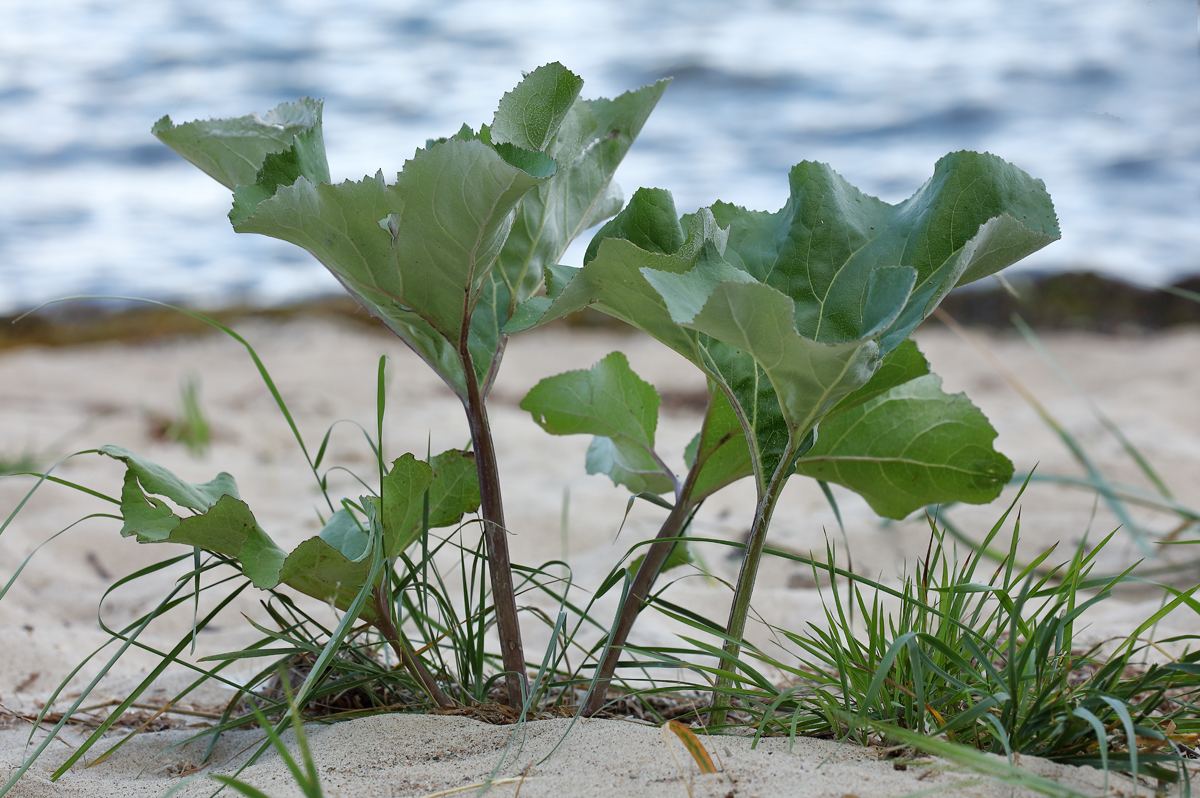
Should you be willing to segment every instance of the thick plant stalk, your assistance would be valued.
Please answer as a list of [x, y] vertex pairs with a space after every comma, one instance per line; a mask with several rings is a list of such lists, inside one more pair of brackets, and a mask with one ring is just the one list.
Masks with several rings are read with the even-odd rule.
[[[793, 433], [783, 457], [767, 485], [760, 496], [738, 579], [726, 631], [727, 640], [723, 647], [725, 656], [719, 666], [731, 672], [736, 670], [741, 650], [741, 645], [753, 591], [770, 521], [776, 504], [800, 448], [800, 444]], [[714, 689], [709, 723], [713, 726], [724, 725], [726, 712], [729, 705], [729, 694], [722, 689], [729, 687], [731, 681], [728, 677], [720, 676]]]
[[374, 590], [374, 597], [379, 610], [378, 628], [394, 651], [402, 664], [420, 684], [433, 701], [441, 708], [450, 708], [458, 706], [457, 702], [445, 694], [437, 684], [435, 680], [412, 650], [406, 638], [402, 636], [393, 621], [390, 601], [381, 583]]
[[585, 716], [592, 716], [604, 706], [607, 692], [625, 643], [634, 623], [641, 611], [652, 587], [694, 509], [691, 494], [702, 465], [698, 462], [691, 469], [685, 482], [677, 495], [674, 507], [647, 552], [636, 574], [628, 594], [619, 610], [618, 619], [605, 655], [599, 666], [595, 682], [586, 700], [582, 711]]
[[484, 403], [464, 335], [460, 356], [463, 362], [467, 395], [462, 399], [468, 420], [475, 454], [484, 529], [484, 537], [501, 649], [508, 699], [511, 706], [520, 709], [528, 693], [524, 655], [511, 572], [511, 566], [495, 450]]

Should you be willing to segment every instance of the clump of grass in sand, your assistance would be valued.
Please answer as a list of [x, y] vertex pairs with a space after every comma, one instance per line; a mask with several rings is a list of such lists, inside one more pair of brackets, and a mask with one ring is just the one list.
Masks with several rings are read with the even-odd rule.
[[200, 380], [194, 375], [190, 375], [182, 381], [180, 388], [178, 416], [172, 417], [155, 417], [151, 419], [152, 427], [151, 436], [157, 438], [172, 441], [183, 445], [193, 457], [202, 457], [209, 449], [212, 443], [212, 434], [210, 422], [200, 402]]
[[[686, 647], [635, 649], [644, 668], [686, 664], [709, 680], [729, 675], [734, 724], [754, 726], [758, 735], [833, 737], [869, 745], [921, 747], [929, 739], [928, 752], [945, 757], [962, 750], [961, 764], [978, 769], [983, 765], [968, 752], [1037, 756], [1066, 764], [1086, 765], [1174, 782], [1190, 778], [1185, 763], [1194, 756], [1200, 725], [1200, 651], [1190, 651], [1147, 665], [1147, 654], [1200, 639], [1192, 635], [1155, 641], [1142, 636], [1177, 608], [1200, 613], [1194, 587], [1183, 592], [1163, 585], [1164, 604], [1127, 636], [1087, 646], [1080, 645], [1084, 613], [1109, 599], [1119, 585], [1143, 581], [1129, 575], [1093, 576], [1095, 558], [1113, 538], [1111, 534], [1088, 552], [1081, 547], [1069, 561], [1047, 567], [1053, 547], [1020, 568], [1014, 564], [1021, 523], [1013, 523], [1007, 557], [996, 567], [983, 565], [983, 551], [995, 541], [1013, 509], [1011, 505], [978, 547], [961, 558], [931, 519], [929, 550], [897, 589], [836, 567], [832, 548], [823, 562], [771, 549], [767, 552], [827, 573], [832, 581], [824, 591], [825, 617], [798, 631], [772, 628], [787, 657], [749, 647], [738, 678], [718, 667], [696, 664], [720, 652], [716, 645], [685, 635]], [[708, 637], [721, 638], [718, 624], [663, 601], [657, 609]], [[1047, 786], [1032, 778], [1022, 785], [1043, 792]], [[682, 715], [702, 722], [703, 708]], [[787, 674], [782, 685], [768, 673]], [[1019, 770], [1003, 775], [1019, 779]]]
[[[980, 750], [1004, 755], [1027, 754], [1071, 764], [1086, 764], [1173, 779], [1179, 776], [1181, 732], [1195, 725], [1196, 699], [1200, 691], [1200, 652], [1186, 653], [1167, 664], [1139, 665], [1151, 643], [1140, 636], [1173, 610], [1185, 605], [1200, 612], [1191, 590], [1175, 593], [1165, 605], [1112, 647], [1098, 644], [1083, 648], [1077, 641], [1081, 614], [1107, 599], [1128, 574], [1090, 579], [1093, 561], [1112, 535], [1085, 555], [1081, 549], [1072, 560], [1038, 572], [1052, 548], [1021, 569], [1013, 567], [1020, 522], [1013, 526], [1009, 558], [989, 575], [979, 572], [981, 554], [970, 552], [960, 564], [944, 544], [943, 535], [932, 525], [931, 549], [914, 574], [904, 580], [896, 611], [888, 612], [878, 584], [835, 570], [826, 603], [826, 628], [813, 623], [805, 632], [779, 631], [794, 645], [803, 667], [787, 668], [801, 684], [796, 710], [806, 733], [824, 733], [866, 741], [879, 722], [946, 739]], [[857, 610], [867, 633], [856, 633], [850, 616]], [[1000, 528], [999, 523], [984, 542], [991, 543]], [[1182, 643], [1192, 638], [1176, 638], [1162, 643]]]

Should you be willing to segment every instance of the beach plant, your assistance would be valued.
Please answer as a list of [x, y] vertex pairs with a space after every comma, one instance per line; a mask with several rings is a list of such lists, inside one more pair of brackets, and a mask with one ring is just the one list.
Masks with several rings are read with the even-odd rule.
[[[380, 494], [361, 497], [358, 503], [346, 502], [330, 515], [319, 535], [309, 539], [289, 553], [280, 548], [259, 525], [249, 507], [240, 499], [234, 478], [226, 472], [203, 484], [188, 484], [164, 468], [117, 446], [102, 446], [98, 452], [123, 462], [127, 470], [121, 494], [122, 535], [135, 537], [141, 543], [179, 543], [236, 561], [242, 574], [258, 589], [272, 590], [283, 584], [374, 625], [393, 649], [401, 663], [439, 706], [454, 706], [394, 623], [393, 602], [386, 587], [384, 566], [431, 528], [457, 525], [466, 513], [475, 511], [480, 503], [471, 455], [453, 449], [423, 463], [410, 454], [397, 459], [383, 476]], [[189, 512], [174, 510], [164, 499]]]
[[[486, 406], [509, 336], [592, 306], [642, 329], [690, 359], [708, 378], [709, 398], [701, 430], [684, 453], [689, 472], [678, 478], [653, 447], [659, 397], [616, 353], [587, 371], [561, 375], [538, 385], [522, 404], [549, 432], [594, 434], [588, 465], [632, 490], [671, 509], [657, 540], [624, 573], [629, 582], [583, 709], [593, 713], [602, 702], [633, 623], [703, 499], [737, 479], [753, 476], [759, 497], [725, 634], [712, 721], [721, 724], [773, 508], [787, 479], [795, 472], [852, 488], [882, 515], [898, 518], [934, 501], [990, 502], [1011, 477], [1012, 465], [992, 448], [995, 431], [965, 397], [947, 395], [908, 336], [951, 288], [994, 273], [1058, 237], [1053, 208], [1041, 183], [992, 155], [958, 152], [938, 161], [933, 178], [910, 199], [894, 206], [858, 192], [826, 165], [803, 162], [791, 170], [791, 198], [776, 214], [719, 203], [680, 218], [667, 191], [641, 188], [624, 209], [612, 176], [666, 87], [665, 80], [609, 100], [579, 100], [582, 80], [557, 63], [536, 69], [502, 99], [491, 123], [426, 143], [389, 184], [382, 175], [332, 184], [324, 149], [320, 102], [306, 98], [258, 116], [175, 124], [166, 116], [152, 127], [159, 139], [233, 191], [233, 229], [272, 236], [301, 246], [318, 258], [358, 302], [416, 352], [461, 399], [472, 447], [420, 460], [409, 453], [388, 463], [382, 454], [383, 364], [380, 368], [378, 433], [373, 442], [379, 486], [356, 500], [331, 498], [319, 469], [329, 437], [311, 458], [277, 389], [247, 344], [321, 486], [329, 511], [320, 534], [288, 554], [271, 541], [240, 497], [230, 474], [195, 485], [118, 446], [98, 450], [127, 466], [119, 504], [123, 533], [142, 542], [174, 542], [193, 547], [197, 597], [202, 571], [231, 564], [250, 585], [273, 592], [282, 585], [330, 603], [344, 614], [322, 644], [295, 647], [318, 658], [296, 701], [303, 708], [349, 635], [362, 622], [390, 646], [420, 692], [436, 705], [454, 705], [444, 670], [431, 673], [399, 627], [404, 608], [429, 643], [466, 632], [475, 678], [458, 681], [476, 702], [487, 698], [482, 641], [489, 617], [495, 621], [508, 703], [518, 709], [531, 700], [521, 639], [499, 477]], [[491, 603], [451, 623], [422, 625], [434, 613], [413, 611], [406, 592], [433, 588], [425, 578], [430, 530], [455, 525], [479, 509]], [[611, 217], [589, 245], [580, 270], [557, 263], [577, 234]], [[422, 557], [406, 554], [419, 540]]]
[[[994, 273], [1054, 240], [1058, 233], [1053, 208], [1042, 184], [994, 156], [957, 152], [940, 160], [933, 177], [914, 197], [896, 207], [858, 192], [826, 165], [803, 162], [791, 171], [791, 198], [779, 213], [752, 212], [722, 202], [680, 219], [669, 192], [644, 188], [595, 236], [578, 271], [557, 262], [574, 236], [620, 209], [611, 175], [667, 84], [663, 81], [612, 100], [579, 101], [581, 80], [557, 63], [537, 69], [502, 99], [491, 125], [427, 143], [388, 186], [381, 173], [356, 183], [330, 184], [317, 101], [281, 105], [269, 115], [175, 125], [166, 117], [154, 125], [156, 136], [235, 192], [230, 218], [236, 230], [274, 236], [306, 248], [334, 273], [355, 299], [418, 353], [461, 398], [471, 430], [495, 610], [510, 703], [519, 706], [527, 692], [497, 467], [485, 406], [508, 336], [592, 305], [641, 328], [691, 359], [712, 381], [705, 425], [692, 450], [689, 477], [680, 482], [642, 439], [599, 433], [592, 464], [642, 493], [676, 492], [671, 515], [638, 570], [618, 619], [592, 701], [601, 700], [629, 629], [676, 539], [707, 492], [752, 473], [760, 496], [727, 630], [740, 641], [773, 507], [788, 476], [798, 472], [849, 485], [886, 515], [901, 516], [933, 501], [990, 501], [1011, 475], [1011, 464], [989, 447], [994, 434], [981, 414], [946, 424], [943, 413], [953, 405], [920, 358], [899, 347], [951, 288]], [[817, 436], [818, 425], [836, 410], [845, 414], [846, 434]], [[731, 665], [738, 656], [736, 641], [725, 646]]]
[[166, 116], [152, 127], [156, 137], [235, 193], [230, 219], [236, 231], [262, 234], [294, 243], [309, 251], [335, 275], [351, 296], [417, 353], [460, 398], [467, 417], [477, 472], [490, 578], [510, 704], [520, 706], [528, 688], [514, 593], [499, 476], [485, 403], [510, 335], [503, 329], [516, 307], [540, 290], [546, 266], [557, 263], [575, 236], [618, 212], [623, 200], [611, 177], [668, 84], [664, 81], [609, 99], [580, 100], [581, 78], [554, 62], [535, 70], [503, 97], [490, 125], [463, 127], [451, 137], [427, 141], [389, 185], [382, 172], [355, 182], [331, 183], [321, 127], [321, 102], [307, 99], [280, 105], [267, 115], [174, 124]]
[[[1053, 546], [1020, 568], [1015, 563], [1021, 520], [1014, 522], [1007, 556], [988, 577], [978, 571], [981, 559], [1013, 510], [1012, 504], [977, 548], [960, 562], [931, 518], [930, 548], [897, 590], [834, 568], [832, 554], [818, 566], [831, 575], [824, 622], [800, 631], [776, 630], [794, 646], [800, 666], [775, 663], [795, 678], [792, 692], [780, 691], [769, 705], [791, 704], [791, 713], [763, 715], [760, 730], [776, 725], [865, 742], [880, 733], [888, 744], [912, 744], [910, 736], [888, 732], [898, 729], [1009, 757], [1023, 753], [1075, 765], [1088, 765], [1175, 781], [1188, 776], [1181, 762], [1195, 735], [1200, 683], [1200, 653], [1188, 649], [1164, 663], [1145, 664], [1148, 651], [1197, 641], [1195, 634], [1155, 641], [1145, 636], [1165, 617], [1176, 610], [1200, 612], [1193, 587], [1185, 591], [1163, 586], [1163, 605], [1128, 634], [1081, 646], [1085, 612], [1111, 597], [1114, 588], [1134, 582], [1131, 568], [1114, 576], [1093, 576], [1094, 563], [1115, 532], [1088, 548], [1081, 545], [1070, 560], [1046, 567]], [[856, 610], [866, 634], [849, 619]]]
[[[607, 452], [618, 482], [633, 470], [647, 487], [645, 472], [677, 489], [672, 515], [641, 564], [611, 641], [616, 651], [694, 507], [691, 491], [753, 475], [759, 497], [726, 630], [725, 665], [735, 671], [754, 584], [774, 507], [788, 478], [797, 472], [856, 490], [878, 513], [896, 519], [935, 501], [991, 501], [1012, 476], [1012, 465], [990, 447], [995, 431], [963, 396], [947, 396], [919, 353], [901, 345], [952, 288], [989, 276], [1059, 237], [1055, 211], [1042, 183], [993, 155], [958, 151], [939, 160], [932, 178], [907, 200], [894, 206], [858, 191], [827, 165], [803, 161], [791, 170], [788, 203], [772, 214], [719, 202], [681, 218], [668, 191], [641, 188], [622, 211], [595, 234], [580, 269], [558, 265], [548, 268], [547, 295], [534, 297], [520, 307], [504, 329], [519, 332], [592, 307], [646, 332], [694, 363], [710, 380], [710, 398], [702, 433], [690, 453], [692, 469], [680, 483], [643, 442], [622, 433], [588, 451], [594, 468]], [[548, 421], [549, 403], [536, 397], [527, 405], [551, 432], [590, 431]], [[728, 697], [722, 676], [713, 697], [718, 722]], [[597, 676], [604, 686], [617, 661], [610, 657]]]
[[[1179, 740], [1195, 738], [1199, 661], [1194, 653], [1139, 668], [1146, 630], [1178, 607], [1200, 611], [1192, 590], [1165, 589], [1164, 605], [1111, 651], [1076, 646], [1080, 615], [1134, 577], [1091, 575], [1098, 547], [1050, 568], [1048, 550], [1026, 565], [1016, 562], [1017, 531], [990, 580], [977, 572], [1009, 512], [960, 565], [932, 521], [930, 551], [898, 590], [823, 562], [771, 549], [766, 536], [781, 489], [796, 473], [856, 491], [880, 516], [899, 519], [931, 504], [992, 501], [1012, 477], [1013, 465], [993, 448], [994, 429], [964, 395], [947, 395], [909, 335], [953, 288], [995, 273], [1058, 238], [1054, 209], [1041, 183], [993, 155], [959, 152], [938, 160], [933, 177], [909, 199], [894, 206], [857, 191], [825, 164], [800, 163], [790, 173], [790, 198], [777, 213], [751, 211], [721, 202], [680, 217], [669, 192], [642, 188], [624, 209], [612, 175], [667, 85], [665, 80], [610, 100], [579, 100], [582, 81], [558, 63], [536, 69], [502, 99], [491, 124], [426, 143], [397, 175], [331, 184], [322, 139], [320, 102], [304, 99], [261, 116], [153, 126], [156, 136], [234, 192], [233, 228], [289, 240], [316, 255], [358, 302], [416, 352], [461, 399], [471, 434], [470, 449], [390, 459], [383, 454], [384, 360], [379, 363], [376, 430], [364, 431], [375, 469], [357, 500], [331, 496], [325, 458], [332, 427], [313, 457], [255, 350], [231, 329], [205, 319], [246, 346], [310, 465], [326, 505], [319, 534], [288, 553], [269, 539], [227, 473], [194, 484], [117, 445], [93, 450], [126, 466], [119, 498], [37, 474], [108, 501], [119, 509], [122, 534], [144, 543], [173, 542], [192, 549], [128, 576], [112, 586], [193, 564], [153, 610], [109, 633], [119, 648], [54, 727], [67, 723], [99, 680], [131, 646], [153, 652], [162, 661], [54, 774], [57, 779], [88, 752], [170, 663], [191, 669], [197, 678], [175, 701], [208, 679], [237, 691], [210, 738], [257, 720], [277, 748], [283, 728], [294, 725], [305, 768], [286, 762], [305, 795], [321, 792], [302, 730], [303, 712], [324, 711], [333, 719], [398, 708], [485, 706], [503, 679], [507, 721], [529, 719], [538, 705], [567, 701], [586, 684], [582, 714], [602, 710], [618, 666], [679, 667], [704, 675], [714, 686], [706, 726], [719, 730], [731, 705], [766, 733], [805, 733], [915, 745], [923, 738], [1011, 756], [1022, 753], [1170, 778], [1181, 774]], [[598, 309], [648, 333], [693, 362], [706, 377], [708, 398], [700, 430], [683, 452], [682, 477], [655, 446], [660, 395], [615, 351], [591, 367], [542, 380], [520, 403], [549, 434], [592, 434], [585, 467], [669, 511], [656, 539], [634, 547], [591, 600], [622, 584], [623, 598], [610, 626], [570, 601], [556, 562], [532, 569], [509, 562], [500, 481], [486, 407], [509, 337], [586, 308]], [[800, 631], [772, 629], [801, 664], [769, 655], [743, 640], [756, 575], [763, 556], [780, 557], [828, 573], [833, 581], [823, 621]], [[652, 594], [659, 575], [688, 561], [692, 544], [741, 548], [742, 562], [727, 623], [719, 624]], [[187, 662], [181, 654], [229, 603], [251, 586], [266, 591], [271, 628], [251, 620], [264, 638], [243, 649]], [[753, 477], [759, 498], [747, 542], [698, 539], [688, 529], [701, 504], [720, 488]], [[552, 630], [551, 643], [531, 684], [517, 621], [516, 594], [539, 589], [560, 603], [557, 618], [537, 610]], [[648, 605], [712, 640], [684, 635], [685, 647], [640, 649], [627, 641], [637, 618]], [[193, 611], [192, 632], [166, 652], [139, 639], [150, 623], [170, 611]], [[564, 664], [584, 622], [604, 633], [579, 670]], [[608, 218], [576, 269], [558, 263], [575, 236]], [[316, 598], [338, 611], [332, 628], [304, 610], [284, 588]], [[459, 585], [450, 586], [434, 558], [457, 549]], [[464, 541], [465, 517], [481, 514], [479, 547]], [[53, 732], [0, 789], [7, 793], [54, 736]], [[199, 615], [201, 594], [225, 590], [215, 610]], [[250, 677], [231, 678], [228, 666], [263, 661]], [[484, 647], [493, 625], [501, 641], [498, 658]], [[357, 690], [363, 705], [348, 709], [337, 701]], [[219, 778], [244, 794], [256, 794], [235, 776]], [[794, 679], [781, 687], [760, 665]], [[43, 706], [43, 718], [66, 687], [65, 681]], [[266, 689], [276, 673], [283, 697]], [[290, 672], [304, 680], [293, 696]]]
[[[330, 427], [310, 464], [329, 513], [320, 532], [287, 554], [272, 541], [239, 497], [234, 477], [224, 472], [206, 483], [189, 484], [163, 467], [113, 445], [74, 454], [103, 454], [127, 466], [121, 495], [113, 497], [45, 473], [0, 527], [3, 534], [25, 502], [49, 480], [117, 506], [120, 514], [97, 513], [84, 517], [122, 520], [122, 533], [144, 543], [174, 542], [192, 548], [192, 552], [166, 558], [117, 581], [103, 597], [191, 560], [193, 566], [151, 610], [121, 628], [105, 624], [102, 599], [98, 619], [110, 640], [83, 659], [46, 702], [37, 720], [43, 720], [75, 675], [115, 643], [117, 647], [57, 721], [53, 731], [0, 788], [6, 794], [82, 705], [89, 693], [131, 647], [148, 651], [160, 662], [51, 776], [56, 780], [89, 751], [172, 663], [195, 673], [197, 678], [164, 706], [164, 712], [207, 680], [223, 684], [235, 691], [220, 723], [202, 733], [211, 736], [209, 754], [223, 732], [254, 721], [241, 707], [243, 699], [281, 669], [302, 666], [303, 676], [294, 703], [327, 714], [345, 710], [339, 697], [358, 692], [356, 714], [379, 710], [389, 699], [409, 708], [456, 707], [488, 692], [489, 683], [481, 683], [487, 659], [483, 652], [484, 631], [491, 622], [487, 607], [473, 605], [473, 596], [482, 596], [473, 576], [463, 573], [465, 624], [445, 614], [452, 605], [433, 559], [450, 539], [434, 540], [433, 529], [455, 525], [480, 503], [471, 453], [452, 450], [422, 461], [406, 454], [387, 467], [381, 442], [385, 409], [384, 358], [380, 358], [376, 437], [366, 436], [380, 480], [379, 488], [358, 499], [334, 501], [329, 490], [329, 474], [339, 466], [320, 471], [336, 424]], [[242, 650], [209, 656], [193, 664], [181, 656], [230, 603], [251, 586], [267, 591], [272, 599], [263, 605], [275, 629], [250, 621], [265, 637]], [[168, 650], [155, 649], [140, 639], [152, 623], [172, 612], [190, 611], [191, 631]], [[195, 313], [246, 346], [303, 452], [309, 452], [280, 393], [251, 345], [226, 326]], [[332, 629], [277, 589], [284, 586], [313, 597], [340, 611]], [[423, 637], [421, 649], [434, 666], [432, 673], [400, 627], [401, 611]], [[286, 704], [268, 700], [269, 711], [279, 713], [278, 732], [300, 717]], [[253, 674], [231, 679], [227, 667], [265, 659], [270, 663]], [[449, 667], [438, 645], [451, 634], [459, 667]], [[204, 614], [198, 611], [203, 596], [221, 591], [216, 607]], [[1, 599], [36, 551], [30, 554], [0, 591]], [[418, 537], [424, 542], [414, 560], [403, 553]], [[132, 738], [129, 734], [92, 763], [97, 764]], [[401, 667], [393, 671], [384, 648], [393, 652]], [[417, 604], [408, 595], [415, 590], [422, 598]]]

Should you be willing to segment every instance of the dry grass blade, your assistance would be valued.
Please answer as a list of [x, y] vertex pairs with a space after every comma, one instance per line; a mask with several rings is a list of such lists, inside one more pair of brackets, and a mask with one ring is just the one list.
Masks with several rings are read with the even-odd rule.
[[421, 798], [436, 798], [470, 790], [485, 788], [498, 785], [524, 782], [525, 776], [523, 773], [521, 777], [513, 777], [464, 785], [439, 791], [422, 796]]
[[1115, 493], [1102, 473], [1085, 451], [1080, 443], [1068, 430], [1034, 395], [1027, 386], [975, 337], [944, 310], [937, 308], [933, 314], [958, 336], [982, 355], [997, 371], [1001, 376], [1029, 405], [1050, 429], [1055, 433], [1086, 472], [1090, 481], [1113, 513], [1121, 522], [1123, 528], [1127, 530], [1145, 555], [1153, 555], [1153, 551], [1147, 539], [1146, 532], [1130, 515], [1123, 501]]
[[718, 771], [711, 757], [708, 752], [695, 734], [689, 727], [675, 720], [672, 720], [663, 725], [664, 737], [670, 747], [667, 731], [673, 732], [677, 736], [694, 760], [701, 772], [707, 774], [717, 773]]

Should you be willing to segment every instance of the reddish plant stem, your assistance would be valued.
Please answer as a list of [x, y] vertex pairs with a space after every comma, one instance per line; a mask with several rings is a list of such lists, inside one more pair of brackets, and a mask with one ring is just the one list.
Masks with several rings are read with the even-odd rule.
[[528, 688], [523, 649], [511, 572], [511, 566], [495, 450], [486, 410], [471, 357], [466, 347], [465, 336], [460, 355], [463, 364], [467, 394], [463, 400], [471, 434], [479, 483], [485, 542], [503, 664], [509, 704], [515, 708], [522, 707]]
[[441, 708], [450, 708], [458, 706], [457, 702], [445, 694], [437, 684], [435, 680], [412, 650], [406, 638], [402, 636], [392, 620], [391, 603], [382, 582], [374, 588], [374, 596], [377, 607], [377, 627], [394, 651], [402, 664], [422, 686], [431, 699]]
[[653, 585], [694, 508], [691, 497], [702, 463], [694, 464], [678, 494], [673, 508], [647, 552], [636, 574], [628, 594], [619, 610], [618, 620], [606, 653], [599, 667], [595, 683], [584, 704], [583, 715], [590, 716], [599, 711], [605, 703], [608, 688], [631, 629], [642, 609]]

